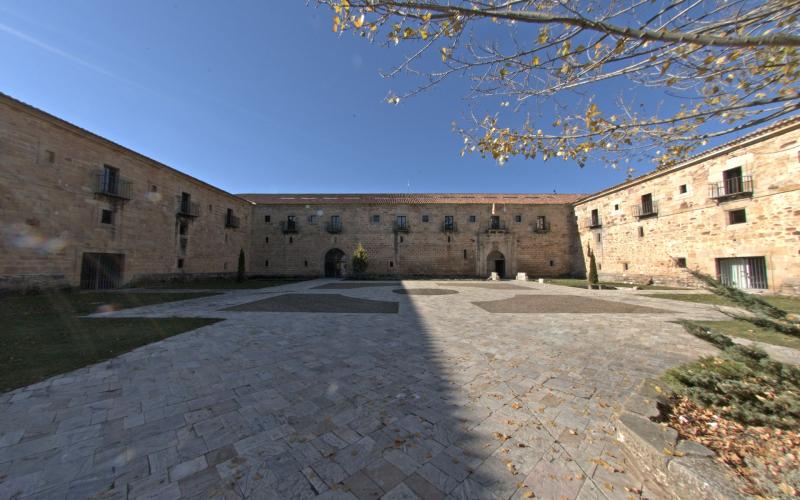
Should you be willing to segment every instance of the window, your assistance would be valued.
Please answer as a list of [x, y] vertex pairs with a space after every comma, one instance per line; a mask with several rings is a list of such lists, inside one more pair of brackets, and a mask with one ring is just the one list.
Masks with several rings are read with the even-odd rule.
[[389, 266], [390, 268], [393, 267], [393, 261], [389, 261]]
[[155, 185], [151, 185], [150, 188], [150, 192], [154, 193], [158, 191], [158, 187]]
[[407, 223], [407, 217], [403, 215], [397, 215], [395, 223], [397, 228], [399, 229], [403, 229], [407, 228], [408, 224]]
[[294, 243], [293, 242], [293, 237], [290, 236], [289, 241], [290, 244]]
[[184, 259], [180, 258], [177, 261], [177, 267], [178, 269], [182, 269], [184, 266]]
[[596, 239], [595, 237], [597, 243], [601, 243], [602, 241], [602, 237], [601, 233], [598, 232], [596, 235]]
[[623, 270], [626, 271], [629, 269], [629, 265], [626, 261], [624, 264], [623, 262]]
[[269, 260], [265, 260], [264, 266], [267, 267], [269, 267]]
[[53, 151], [47, 150], [46, 151], [46, 161], [49, 163], [53, 164], [55, 161], [55, 154]]
[[468, 258], [467, 249], [464, 249], [463, 252], [463, 258], [466, 260]]
[[536, 230], [541, 231], [543, 231], [547, 229], [547, 224], [546, 217], [544, 216], [537, 216], [536, 223]]
[[498, 230], [501, 229], [500, 217], [498, 216], [493, 215], [490, 219], [490, 229]]
[[615, 211], [619, 211], [619, 204], [614, 204], [614, 209]]
[[590, 223], [591, 227], [600, 227], [601, 225], [599, 213], [598, 209], [593, 209], [591, 212], [591, 218]]
[[744, 190], [742, 174], [742, 167], [737, 167], [723, 171], [724, 194], [734, 194], [743, 192]]
[[597, 264], [598, 270], [601, 270], [602, 268], [602, 264], [598, 262]]
[[269, 215], [265, 215], [264, 218], [265, 223], [271, 223], [271, 216]]
[[475, 223], [476, 221], [476, 216], [474, 215], [470, 215], [468, 219], [469, 223]]
[[422, 222], [424, 223], [428, 223], [429, 221], [429, 215], [422, 215]]
[[265, 237], [265, 243], [268, 244], [269, 242], [269, 237]]
[[514, 217], [515, 223], [521, 223], [522, 221], [522, 216], [520, 215], [515, 215]]
[[555, 266], [554, 260], [550, 260], [549, 263], [550, 267], [554, 267], [554, 264]]
[[380, 215], [376, 214], [373, 214], [371, 218], [371, 223], [374, 224], [379, 224], [380, 222]]
[[315, 215], [308, 215], [307, 218], [308, 223], [311, 224], [316, 224], [317, 220], [317, 216]]
[[106, 224], [113, 224], [113, 211], [108, 209], [102, 209], [101, 212], [101, 223]]
[[640, 225], [637, 229], [638, 235], [640, 238], [644, 237], [644, 228], [641, 226]]
[[179, 233], [182, 237], [183, 236], [187, 235], [188, 231], [188, 224], [184, 221], [182, 221], [179, 225]]
[[116, 168], [108, 165], [104, 165], [101, 184], [101, 188], [103, 193], [118, 194], [119, 192], [119, 170]]
[[652, 197], [652, 193], [649, 193], [641, 196], [641, 210], [640, 215], [647, 215], [655, 213], [655, 208]]
[[728, 212], [728, 223], [732, 225], [735, 224], [741, 224], [747, 222], [746, 215], [746, 209], [740, 209], [738, 210], [732, 210]]
[[308, 267], [308, 261], [306, 260], [304, 260], [304, 267]]
[[679, 268], [686, 268], [687, 266], [687, 261], [685, 257], [679, 257], [675, 259], [676, 266]]
[[687, 185], [685, 184], [683, 184], [678, 187], [679, 194], [686, 194], [687, 192]]
[[[444, 230], [447, 231], [453, 231], [455, 228], [454, 216], [448, 215], [444, 217]], [[450, 241], [449, 238], [448, 236], [448, 241]]]
[[191, 194], [184, 192], [182, 192], [181, 195], [180, 210], [182, 214], [191, 214]]

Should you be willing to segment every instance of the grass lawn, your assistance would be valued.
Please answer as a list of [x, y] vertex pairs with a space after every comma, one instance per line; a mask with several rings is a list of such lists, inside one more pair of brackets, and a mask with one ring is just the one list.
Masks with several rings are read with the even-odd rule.
[[789, 335], [783, 334], [772, 329], [759, 327], [745, 321], [737, 320], [728, 320], [724, 321], [693, 321], [697, 324], [718, 333], [724, 334], [729, 336], [738, 337], [780, 346], [788, 347], [796, 349], [800, 349], [800, 338]]
[[176, 281], [146, 285], [145, 288], [156, 289], [256, 289], [282, 285], [305, 281], [304, 279], [282, 278], [273, 278], [275, 279], [266, 278], [262, 279], [254, 278], [239, 282], [233, 279], [212, 279], [185, 281], [176, 282]]
[[[638, 285], [629, 283], [611, 282], [605, 282], [601, 281], [600, 284], [611, 286], [618, 288], [630, 288], [637, 286], [644, 290], [682, 290], [683, 288], [672, 287], [656, 285]], [[555, 279], [545, 279], [545, 283], [580, 288], [587, 288], [587, 280], [578, 278], [557, 278]]]
[[[684, 301], [716, 305], [738, 307], [735, 303], [724, 297], [712, 294], [659, 294], [657, 295], [647, 295], [649, 297]], [[791, 313], [800, 313], [800, 297], [776, 296], [762, 296], [760, 297], [770, 304]]]
[[0, 330], [0, 392], [31, 384], [51, 376], [111, 358], [140, 346], [219, 321], [218, 319], [196, 318], [80, 318], [101, 308], [122, 309], [213, 295], [213, 293], [129, 293], [121, 292], [71, 293], [48, 292], [39, 295], [0, 295], [0, 322], [4, 326]]

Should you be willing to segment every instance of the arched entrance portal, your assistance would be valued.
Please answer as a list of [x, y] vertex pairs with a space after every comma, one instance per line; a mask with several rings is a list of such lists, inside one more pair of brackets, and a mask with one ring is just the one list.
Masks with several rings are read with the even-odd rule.
[[332, 248], [325, 255], [325, 261], [324, 265], [325, 277], [342, 277], [345, 273], [345, 253], [341, 250], [337, 248]]
[[487, 270], [489, 273], [496, 272], [500, 278], [505, 278], [505, 258], [503, 254], [496, 250], [490, 253], [487, 257]]

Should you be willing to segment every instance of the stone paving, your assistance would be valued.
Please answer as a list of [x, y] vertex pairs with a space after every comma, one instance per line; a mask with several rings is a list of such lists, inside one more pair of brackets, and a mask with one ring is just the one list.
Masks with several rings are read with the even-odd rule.
[[[710, 306], [642, 297], [631, 291], [592, 291], [534, 283], [463, 286], [453, 282], [407, 281], [402, 287], [457, 289], [458, 295], [402, 295], [392, 292], [399, 286], [320, 288], [331, 280], [318, 280], [258, 290], [237, 290], [210, 297], [102, 314], [113, 317], [205, 316], [226, 320], [140, 348], [119, 357], [0, 396], [0, 498], [296, 498], [389, 499], [564, 498], [575, 499], [653, 497], [631, 471], [615, 442], [611, 416], [642, 379], [714, 350], [669, 321], [679, 318], [725, 319]], [[603, 300], [659, 309], [661, 313], [531, 314], [491, 314], [472, 303], [508, 299], [521, 294], [597, 298], [601, 292]], [[356, 299], [398, 302], [397, 314], [304, 313], [241, 311], [230, 309], [280, 295], [340, 294]]]

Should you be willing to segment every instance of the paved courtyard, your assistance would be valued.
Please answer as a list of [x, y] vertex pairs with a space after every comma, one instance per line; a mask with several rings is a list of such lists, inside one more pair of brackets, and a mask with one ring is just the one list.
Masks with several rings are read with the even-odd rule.
[[710, 306], [644, 297], [631, 290], [601, 292], [534, 283], [435, 281], [363, 283], [317, 280], [257, 290], [237, 290], [214, 296], [104, 314], [114, 316], [196, 316], [220, 318], [224, 321], [140, 348], [123, 356], [0, 396], [0, 498], [297, 498], [388, 499], [441, 498], [636, 498], [642, 495], [642, 482], [631, 471], [615, 441], [612, 415], [641, 380], [715, 349], [669, 322], [678, 318], [725, 319]]

